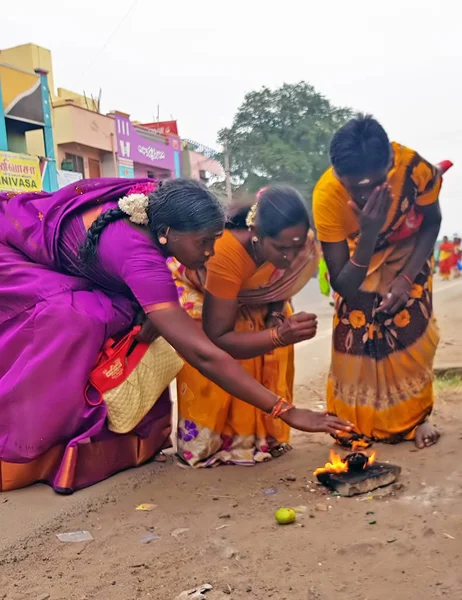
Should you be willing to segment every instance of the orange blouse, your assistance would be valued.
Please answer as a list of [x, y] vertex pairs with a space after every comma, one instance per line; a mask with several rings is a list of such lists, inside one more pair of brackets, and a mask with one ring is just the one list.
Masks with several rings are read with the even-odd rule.
[[[394, 199], [390, 208], [388, 218], [382, 230], [383, 233], [390, 229], [390, 233], [396, 230], [402, 222], [410, 204], [415, 203], [417, 207], [429, 205], [437, 201], [441, 186], [441, 178], [438, 174], [435, 167], [420, 157], [415, 151], [393, 142], [392, 146], [394, 153], [394, 164], [388, 175], [388, 181], [394, 194]], [[335, 175], [332, 166], [324, 174], [318, 182], [313, 193], [313, 212], [318, 238], [322, 242], [341, 242], [353, 237], [359, 230], [358, 220], [348, 203], [351, 199], [350, 195]], [[396, 219], [401, 212], [404, 217]]]
[[268, 283], [275, 270], [274, 264], [266, 263], [258, 267], [244, 247], [229, 230], [225, 230], [224, 235], [215, 243], [215, 254], [207, 263], [207, 275], [205, 288], [209, 293], [218, 298], [225, 299], [236, 299], [241, 289], [256, 288]]

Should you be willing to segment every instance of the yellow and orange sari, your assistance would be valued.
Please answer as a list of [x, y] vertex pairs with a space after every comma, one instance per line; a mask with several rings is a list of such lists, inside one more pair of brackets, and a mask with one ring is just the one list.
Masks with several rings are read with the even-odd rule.
[[439, 271], [441, 278], [445, 280], [449, 280], [453, 269], [454, 263], [455, 251], [455, 247], [454, 242], [442, 242], [439, 247]]
[[[441, 184], [441, 178], [438, 170], [420, 157], [416, 152], [394, 143], [394, 165], [387, 178], [395, 196], [385, 225], [379, 236], [374, 255], [365, 280], [354, 300], [350, 301], [337, 297], [334, 321], [332, 359], [327, 389], [327, 409], [342, 418], [355, 423], [358, 433], [371, 439], [393, 441], [414, 438], [416, 429], [433, 410], [433, 362], [439, 338], [439, 331], [433, 314], [432, 285], [433, 264], [430, 258], [416, 279], [406, 306], [394, 316], [376, 314], [376, 309], [386, 294], [392, 281], [403, 268], [415, 247], [417, 236], [423, 217], [418, 208], [437, 202]], [[313, 206], [315, 221], [320, 241], [334, 243], [346, 240], [353, 255], [359, 235], [359, 226], [356, 216], [348, 204], [350, 196], [330, 168], [318, 182], [313, 195]]]
[[[208, 467], [223, 463], [250, 465], [270, 459], [272, 449], [289, 442], [289, 428], [281, 419], [273, 419], [258, 409], [228, 394], [187, 363], [177, 378], [178, 404], [178, 454], [190, 465], [196, 467]], [[268, 263], [258, 267], [238, 240], [227, 230], [216, 244], [215, 255], [207, 264], [207, 274], [188, 271], [174, 259], [168, 260], [179, 291], [181, 304], [195, 320], [201, 321], [204, 290], [220, 298], [238, 298], [240, 307], [234, 330], [241, 332], [256, 332], [264, 329], [269, 303], [289, 300], [303, 288], [317, 270], [318, 254], [312, 233], [305, 247], [289, 270], [281, 272]], [[292, 403], [294, 378], [294, 347], [277, 348], [261, 357], [238, 361], [257, 381]], [[285, 314], [291, 314], [290, 304], [286, 301]]]

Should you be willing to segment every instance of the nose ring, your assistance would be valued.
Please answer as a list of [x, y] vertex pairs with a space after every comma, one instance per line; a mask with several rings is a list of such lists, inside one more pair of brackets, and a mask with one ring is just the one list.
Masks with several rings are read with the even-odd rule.
[[204, 253], [205, 257], [210, 257], [210, 253], [211, 252], [207, 251]]

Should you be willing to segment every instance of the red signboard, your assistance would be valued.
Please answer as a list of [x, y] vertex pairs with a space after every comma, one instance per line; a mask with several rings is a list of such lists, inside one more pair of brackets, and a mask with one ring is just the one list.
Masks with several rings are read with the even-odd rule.
[[178, 132], [177, 121], [166, 121], [164, 122], [159, 122], [144, 124], [142, 126], [150, 129], [156, 133], [160, 135], [167, 136], [178, 136]]

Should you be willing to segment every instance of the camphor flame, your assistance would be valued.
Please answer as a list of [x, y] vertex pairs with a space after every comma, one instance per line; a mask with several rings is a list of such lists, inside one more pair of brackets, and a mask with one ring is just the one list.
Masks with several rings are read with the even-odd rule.
[[370, 467], [371, 466], [375, 463], [376, 459], [376, 453], [377, 452], [373, 451], [368, 458], [368, 461], [364, 468]]
[[[340, 455], [336, 454], [334, 450], [330, 450], [330, 460], [324, 466], [319, 468], [314, 471], [314, 477], [322, 473], [344, 473], [348, 472], [349, 468], [348, 462], [340, 457]], [[364, 465], [364, 469], [365, 469], [375, 463], [376, 457], [376, 453], [372, 452], [367, 461]]]
[[334, 473], [342, 473], [348, 471], [348, 466], [347, 462], [342, 459], [334, 450], [330, 450], [330, 461], [326, 463], [324, 467], [319, 468], [315, 470], [314, 475], [315, 476], [325, 472]]
[[352, 442], [351, 447], [353, 452], [361, 451], [362, 450], [368, 448], [371, 444], [363, 440], [357, 440]]

